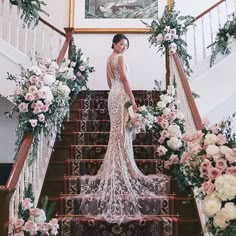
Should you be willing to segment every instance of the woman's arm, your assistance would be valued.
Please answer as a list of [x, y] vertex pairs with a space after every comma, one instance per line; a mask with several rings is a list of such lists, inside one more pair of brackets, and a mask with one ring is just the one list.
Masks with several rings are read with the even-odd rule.
[[133, 93], [131, 89], [127, 78], [127, 74], [126, 72], [124, 60], [123, 56], [119, 56], [118, 59], [118, 67], [122, 83], [123, 83], [124, 87], [124, 88], [130, 99], [133, 107], [134, 112], [135, 111], [137, 110], [137, 106], [134, 98]]
[[108, 71], [106, 73], [107, 79], [107, 83], [110, 90], [111, 88], [111, 81]]

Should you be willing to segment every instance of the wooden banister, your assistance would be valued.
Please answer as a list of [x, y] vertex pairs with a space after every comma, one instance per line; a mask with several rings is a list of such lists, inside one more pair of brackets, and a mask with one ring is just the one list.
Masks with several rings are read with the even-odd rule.
[[21, 147], [16, 160], [14, 164], [11, 172], [8, 179], [6, 184], [6, 188], [15, 189], [17, 183], [22, 169], [24, 165], [26, 159], [31, 145], [32, 143], [32, 134], [28, 134], [24, 139]]
[[70, 45], [71, 41], [74, 31], [74, 29], [72, 28], [64, 28], [66, 33], [66, 38], [61, 50], [57, 59], [58, 66], [59, 65], [60, 65], [62, 61], [65, 56], [66, 52], [69, 46], [69, 51], [70, 49]]
[[191, 90], [184, 72], [182, 67], [180, 59], [177, 53], [173, 54], [173, 57], [178, 71], [181, 81], [184, 91], [185, 94], [187, 98], [187, 101], [189, 105], [191, 112], [196, 128], [196, 129], [201, 130], [202, 128], [202, 123], [201, 118], [194, 100], [192, 94]]
[[45, 20], [43, 18], [39, 17], [39, 21], [40, 21], [55, 31], [65, 37], [66, 37], [66, 34], [51, 24]]
[[196, 17], [191, 21], [191, 25], [192, 24], [200, 18], [207, 14], [208, 13], [213, 9], [220, 5], [222, 3], [226, 1], [227, 0], [220, 0], [220, 1], [216, 3], [212, 6]]
[[32, 143], [32, 134], [28, 134], [23, 141], [23, 142], [12, 170], [7, 181], [7, 182], [6, 186], [1, 186], [0, 189], [0, 207], [1, 211], [0, 218], [0, 232], [2, 232], [1, 236], [7, 236], [8, 234], [9, 214], [9, 207], [11, 198], [14, 192], [21, 172], [28, 154], [30, 147]]

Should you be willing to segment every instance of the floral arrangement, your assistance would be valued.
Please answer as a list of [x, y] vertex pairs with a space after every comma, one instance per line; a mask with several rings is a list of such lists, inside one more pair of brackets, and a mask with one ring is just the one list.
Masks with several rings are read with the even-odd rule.
[[187, 30], [187, 26], [191, 24], [193, 17], [188, 15], [189, 16], [179, 16], [179, 12], [174, 9], [175, 5], [175, 1], [173, 0], [171, 1], [171, 8], [168, 12], [167, 5], [162, 16], [160, 19], [155, 19], [149, 24], [143, 21], [142, 22], [150, 29], [150, 33], [149, 40], [150, 44], [158, 48], [157, 52], [162, 52], [162, 56], [168, 49], [170, 54], [178, 53], [183, 65], [184, 70], [188, 76], [189, 76], [192, 71], [190, 67], [189, 61], [191, 57], [187, 52], [187, 43], [182, 38]]
[[17, 6], [22, 10], [21, 19], [23, 19], [23, 24], [24, 28], [26, 26], [29, 28], [31, 24], [35, 24], [34, 25], [33, 27], [37, 26], [40, 16], [39, 14], [42, 13], [49, 15], [42, 9], [42, 5], [46, 5], [47, 4], [43, 1], [39, 0], [10, 0], [10, 3]]
[[236, 134], [232, 134], [231, 119], [228, 119], [216, 125], [210, 125], [209, 122], [204, 122], [204, 126], [203, 129], [191, 134], [185, 133], [182, 137], [187, 149], [183, 154], [180, 161], [183, 166], [182, 170], [185, 175], [187, 180], [192, 187], [198, 189], [198, 194], [203, 200], [203, 206], [202, 211], [208, 219], [206, 226], [207, 230], [216, 236], [221, 236], [236, 235], [236, 162]]
[[125, 106], [128, 110], [128, 113], [126, 119], [126, 127], [135, 131], [135, 133], [139, 133], [142, 131], [151, 130], [152, 126], [153, 128], [153, 123], [155, 122], [156, 118], [152, 114], [151, 108], [144, 105], [140, 107], [138, 107], [136, 112], [134, 113], [133, 109], [132, 108], [132, 104], [129, 100], [125, 105]]
[[188, 184], [186, 182], [181, 169], [180, 161], [180, 157], [185, 149], [183, 141], [181, 139], [182, 135], [185, 131], [185, 125], [184, 114], [180, 110], [179, 104], [176, 98], [176, 92], [174, 86], [168, 86], [167, 90], [160, 95], [160, 101], [156, 105], [153, 110], [153, 114], [156, 118], [154, 125], [153, 123], [152, 131], [159, 135], [159, 147], [157, 148], [157, 152], [158, 156], [164, 158], [164, 167], [170, 170], [177, 181], [181, 189], [184, 190]]
[[66, 60], [59, 67], [55, 60], [37, 58], [35, 65], [34, 65], [28, 69], [22, 68], [21, 74], [17, 75], [8, 74], [8, 79], [14, 81], [16, 85], [15, 93], [11, 96], [15, 105], [13, 107], [10, 112], [6, 112], [10, 118], [14, 112], [19, 113], [19, 123], [16, 129], [17, 140], [16, 143], [16, 156], [20, 148], [23, 140], [27, 133], [32, 133], [33, 139], [30, 154], [29, 165], [37, 157], [37, 153], [40, 135], [42, 132], [47, 137], [53, 134], [52, 129], [53, 126], [59, 138], [60, 138], [62, 123], [65, 117], [69, 117], [70, 102], [76, 98], [82, 87], [87, 88], [87, 84], [89, 73], [93, 72], [94, 68], [89, 66], [88, 63], [89, 59], [84, 56], [80, 49], [78, 51], [73, 43], [72, 52], [70, 58], [76, 61]]
[[233, 39], [236, 39], [236, 18], [234, 12], [231, 16], [231, 19], [230, 19], [225, 23], [223, 27], [219, 29], [219, 31], [216, 36], [214, 43], [208, 46], [208, 48], [214, 46], [214, 50], [211, 56], [210, 61], [210, 67], [212, 67], [215, 61], [217, 54], [222, 53], [220, 54], [226, 55], [230, 54], [230, 46], [229, 46]]
[[69, 66], [73, 68], [74, 72], [74, 75], [72, 79], [68, 80], [67, 84], [71, 90], [71, 94], [70, 95], [73, 101], [76, 98], [79, 93], [83, 88], [88, 89], [87, 84], [90, 73], [94, 72], [95, 71], [94, 67], [90, 66], [89, 65], [89, 58], [85, 56], [81, 50], [82, 49], [77, 49], [73, 39], [72, 37], [71, 44], [71, 49], [69, 57], [69, 62], [70, 62]]
[[48, 200], [47, 196], [42, 203], [43, 207], [41, 209], [34, 207], [33, 203], [34, 199], [32, 192], [32, 185], [29, 185], [28, 189], [25, 190], [25, 198], [21, 201], [19, 205], [18, 218], [14, 218], [10, 220], [10, 235], [17, 236], [26, 236], [33, 235], [37, 236], [48, 235], [57, 235], [59, 227], [58, 220], [55, 218], [50, 219], [52, 211], [56, 204], [51, 205], [47, 211]]
[[[37, 156], [37, 152], [40, 133], [41, 135], [42, 130], [45, 136], [51, 136], [51, 125], [54, 125], [57, 132], [60, 133], [61, 124], [65, 116], [69, 114], [69, 99], [70, 89], [65, 81], [73, 79], [73, 68], [65, 67], [59, 67], [55, 61], [48, 59], [43, 60], [39, 59], [37, 61], [37, 65], [34, 65], [28, 69], [22, 67], [22, 71], [20, 75], [14, 75], [8, 74], [8, 78], [16, 83], [15, 93], [12, 95], [12, 99], [15, 105], [8, 114], [10, 117], [15, 112], [19, 112], [19, 123], [16, 129], [17, 140], [16, 143], [16, 154], [17, 154], [24, 138], [27, 133], [32, 133], [33, 137], [33, 141], [30, 162]], [[61, 81], [63, 77], [64, 81]]]

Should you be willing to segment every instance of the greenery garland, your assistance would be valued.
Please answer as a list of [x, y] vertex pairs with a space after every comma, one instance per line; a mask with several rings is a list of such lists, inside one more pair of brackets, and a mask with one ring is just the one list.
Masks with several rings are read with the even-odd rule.
[[212, 67], [213, 66], [215, 62], [216, 56], [220, 53], [223, 55], [227, 55], [231, 53], [230, 46], [232, 39], [236, 39], [236, 18], [234, 13], [230, 16], [232, 16], [232, 19], [227, 21], [221, 29], [219, 29], [219, 31], [216, 36], [214, 43], [208, 46], [207, 48], [214, 46], [214, 49], [210, 59], [210, 67]]
[[39, 20], [40, 16], [40, 15], [38, 14], [43, 13], [46, 15], [49, 15], [42, 9], [42, 5], [46, 5], [47, 4], [43, 1], [39, 0], [10, 0], [10, 3], [19, 7], [22, 11], [21, 15], [21, 19], [23, 19], [23, 26], [29, 28], [31, 24], [33, 24], [33, 28], [38, 25]]
[[187, 30], [187, 26], [191, 24], [194, 17], [189, 15], [185, 16], [179, 16], [180, 12], [175, 10], [175, 0], [172, 0], [170, 9], [168, 12], [168, 7], [166, 6], [163, 14], [160, 19], [155, 19], [149, 24], [143, 21], [142, 21], [150, 30], [151, 36], [150, 34], [149, 40], [150, 44], [158, 48], [157, 52], [161, 52], [163, 56], [168, 49], [171, 55], [177, 52], [183, 65], [183, 69], [189, 77], [192, 70], [191, 70], [189, 61], [192, 57], [187, 52], [187, 43], [182, 38]]

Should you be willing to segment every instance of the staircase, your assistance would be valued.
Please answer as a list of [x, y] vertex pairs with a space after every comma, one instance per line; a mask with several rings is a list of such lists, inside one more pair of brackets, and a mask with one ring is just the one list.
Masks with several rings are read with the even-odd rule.
[[[85, 174], [96, 175], [106, 151], [106, 146], [108, 142], [110, 125], [107, 107], [107, 101], [108, 91], [99, 91], [81, 92], [77, 100], [71, 107], [70, 120], [64, 122], [64, 128], [61, 141], [56, 143], [49, 165], [41, 194], [42, 197], [48, 195], [50, 201], [57, 201], [57, 207], [56, 211], [60, 224], [60, 235], [83, 236], [117, 235], [128, 236], [171, 236], [197, 236], [201, 235], [201, 227], [195, 202], [190, 192], [181, 193], [178, 188], [175, 182], [169, 174], [163, 167], [163, 162], [156, 156], [156, 149], [158, 141], [157, 136], [153, 133], [139, 133], [133, 143], [134, 153], [136, 161], [138, 167], [145, 175], [149, 174], [164, 173], [170, 176], [166, 194], [159, 195], [156, 199], [151, 199], [149, 204], [145, 207], [147, 217], [142, 220], [137, 220], [124, 224], [119, 225], [115, 224], [110, 224], [104, 221], [87, 218], [79, 213], [79, 207], [81, 200], [79, 195], [80, 189], [80, 176]], [[158, 100], [158, 91], [143, 91], [137, 90], [133, 92], [138, 105], [154, 105]]]

